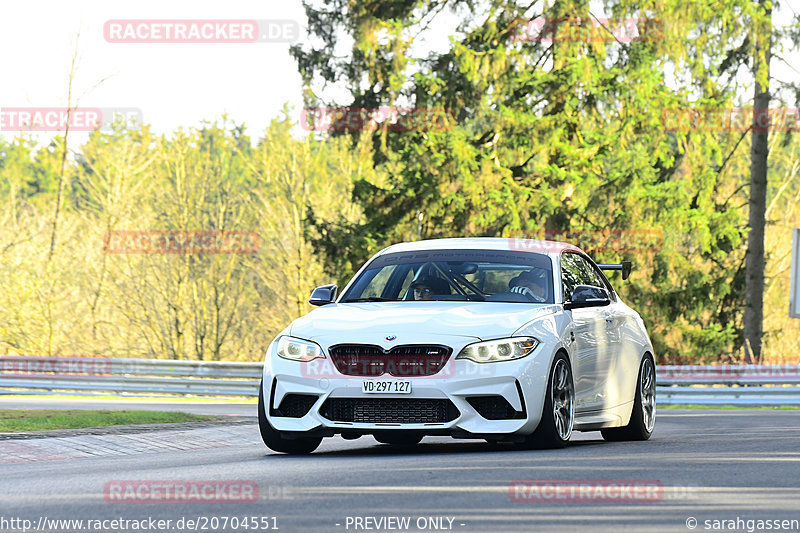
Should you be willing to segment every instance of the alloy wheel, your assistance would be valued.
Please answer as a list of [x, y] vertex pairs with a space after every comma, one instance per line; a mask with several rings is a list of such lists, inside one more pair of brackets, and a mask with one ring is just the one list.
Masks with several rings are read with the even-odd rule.
[[571, 377], [571, 373], [567, 362], [563, 359], [558, 359], [553, 369], [551, 392], [551, 398], [553, 409], [553, 417], [555, 424], [556, 431], [560, 439], [565, 441], [570, 438], [574, 422], [574, 386]]
[[643, 424], [648, 433], [652, 431], [655, 423], [656, 405], [655, 372], [652, 361], [647, 357], [643, 362], [639, 385], [642, 410]]

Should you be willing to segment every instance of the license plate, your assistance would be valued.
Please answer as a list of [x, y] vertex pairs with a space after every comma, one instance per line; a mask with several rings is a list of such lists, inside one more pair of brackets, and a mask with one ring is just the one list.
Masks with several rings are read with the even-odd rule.
[[362, 393], [383, 394], [411, 394], [411, 381], [393, 380], [364, 380], [362, 383]]

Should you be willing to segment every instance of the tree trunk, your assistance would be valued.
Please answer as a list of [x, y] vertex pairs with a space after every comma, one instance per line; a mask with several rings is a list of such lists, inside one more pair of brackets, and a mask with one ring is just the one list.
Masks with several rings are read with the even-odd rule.
[[746, 276], [744, 326], [745, 363], [760, 363], [763, 331], [763, 306], [765, 255], [764, 245], [767, 179], [769, 117], [769, 65], [771, 53], [771, 0], [759, 0], [759, 17], [765, 17], [755, 23], [755, 47], [753, 69], [755, 84], [750, 171], [749, 228], [746, 257]]

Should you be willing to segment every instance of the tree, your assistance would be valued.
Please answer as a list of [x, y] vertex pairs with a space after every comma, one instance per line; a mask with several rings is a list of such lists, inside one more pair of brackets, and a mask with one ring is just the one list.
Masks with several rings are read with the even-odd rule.
[[[663, 246], [636, 255], [638, 272], [620, 291], [646, 310], [658, 354], [676, 360], [689, 356], [714, 359], [740, 345], [744, 268], [742, 242], [744, 232], [739, 169], [743, 132], [669, 125], [674, 115], [686, 117], [689, 109], [725, 110], [735, 105], [741, 46], [749, 50], [748, 31], [741, 21], [752, 15], [751, 0], [731, 0], [712, 7], [701, 2], [608, 2], [604, 13], [591, 12], [589, 2], [577, 0], [523, 4], [507, 0], [438, 3], [419, 0], [412, 2], [339, 3], [334, 6], [305, 2], [313, 40], [292, 50], [307, 86], [307, 106], [318, 106], [329, 85], [345, 85], [356, 108], [390, 105], [449, 110], [455, 118], [444, 131], [393, 132], [385, 124], [374, 132], [375, 165], [388, 175], [386, 184], [356, 182], [353, 195], [365, 212], [365, 224], [331, 223], [317, 224], [332, 272], [340, 272], [388, 243], [416, 238], [419, 215], [423, 214], [422, 237], [542, 235], [567, 231], [577, 235], [593, 235], [610, 230], [632, 234], [648, 228], [664, 232]], [[445, 9], [458, 19], [459, 25], [446, 50], [423, 54], [414, 42], [429, 37]], [[531, 32], [531, 23], [544, 20], [544, 33]], [[352, 51], [344, 50], [343, 34], [353, 39]]]
[[766, 222], [768, 149], [770, 92], [769, 88], [772, 29], [771, 17], [772, 9], [772, 0], [759, 0], [757, 16], [754, 31], [753, 76], [755, 83], [753, 104], [749, 202], [749, 230], [747, 238], [745, 308], [744, 319], [745, 359], [747, 363], [759, 362], [761, 358], [763, 327], [763, 312], [765, 257], [764, 241]]

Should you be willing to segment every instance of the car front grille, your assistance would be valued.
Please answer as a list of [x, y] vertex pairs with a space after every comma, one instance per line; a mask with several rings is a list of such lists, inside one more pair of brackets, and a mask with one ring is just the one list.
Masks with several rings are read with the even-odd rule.
[[383, 350], [380, 346], [356, 344], [340, 344], [329, 348], [330, 355], [337, 370], [345, 375], [370, 377], [379, 376], [387, 373], [396, 377], [410, 377], [429, 376], [438, 373], [445, 365], [452, 352], [451, 348], [438, 345], [403, 345], [395, 347], [388, 351]]
[[374, 399], [344, 398], [328, 398], [320, 410], [320, 414], [330, 420], [339, 422], [370, 423], [445, 423], [456, 419], [460, 413], [453, 403], [447, 399], [418, 399], [396, 398]]

